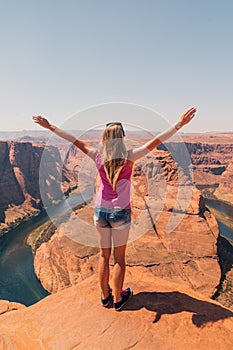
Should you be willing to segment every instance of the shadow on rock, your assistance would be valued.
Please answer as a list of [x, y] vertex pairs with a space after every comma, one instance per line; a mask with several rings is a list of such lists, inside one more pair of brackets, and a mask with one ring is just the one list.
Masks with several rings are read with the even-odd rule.
[[173, 292], [141, 292], [135, 295], [129, 303], [123, 310], [138, 310], [142, 308], [145, 308], [150, 311], [156, 312], [156, 316], [153, 322], [154, 323], [158, 322], [163, 314], [173, 314], [185, 311], [188, 312], [193, 313], [192, 317], [192, 321], [195, 326], [200, 327], [209, 322], [214, 322], [231, 317], [233, 317], [233, 312], [213, 303], [196, 299], [186, 294], [175, 291]]

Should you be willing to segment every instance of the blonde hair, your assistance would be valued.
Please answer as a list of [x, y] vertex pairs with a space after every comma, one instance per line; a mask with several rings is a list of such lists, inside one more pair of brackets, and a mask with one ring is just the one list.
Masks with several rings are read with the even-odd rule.
[[127, 155], [127, 150], [123, 138], [124, 134], [124, 130], [121, 124], [110, 123], [106, 128], [103, 133], [102, 138], [102, 146], [101, 151], [102, 157], [104, 164], [104, 168], [108, 179], [114, 190], [116, 189], [116, 185], [119, 174], [124, 165], [126, 161]]

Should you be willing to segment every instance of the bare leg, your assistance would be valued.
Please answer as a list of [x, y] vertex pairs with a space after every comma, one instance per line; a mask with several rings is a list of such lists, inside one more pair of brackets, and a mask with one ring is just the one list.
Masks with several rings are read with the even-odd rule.
[[96, 228], [99, 234], [100, 253], [99, 258], [98, 272], [99, 278], [100, 287], [102, 292], [102, 298], [104, 299], [108, 297], [108, 293], [109, 273], [109, 261], [111, 253], [111, 228], [107, 227], [106, 228], [102, 228], [97, 226]]
[[121, 230], [119, 229], [112, 229], [112, 235], [114, 247], [114, 252], [113, 250], [114, 258], [113, 279], [113, 288], [114, 302], [119, 302], [121, 299], [121, 291], [122, 291], [125, 274], [125, 258], [126, 244], [128, 239], [129, 229], [129, 228]]

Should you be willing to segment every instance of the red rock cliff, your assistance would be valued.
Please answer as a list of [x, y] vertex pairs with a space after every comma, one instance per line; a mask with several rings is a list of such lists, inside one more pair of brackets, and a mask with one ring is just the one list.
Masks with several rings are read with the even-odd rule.
[[59, 180], [62, 167], [60, 155], [58, 151], [55, 147], [50, 146], [47, 148], [41, 145], [33, 145], [30, 143], [20, 143], [12, 141], [5, 142], [1, 141], [0, 144], [0, 189], [1, 193], [0, 200], [0, 229], [6, 228], [9, 224], [14, 223], [40, 209], [42, 205], [39, 184], [39, 173], [40, 163], [43, 152], [46, 154], [46, 164], [41, 171], [45, 174], [47, 181], [45, 184], [49, 190], [50, 196], [50, 201], [59, 198], [62, 194]]
[[221, 176], [219, 186], [215, 192], [215, 196], [222, 200], [229, 202], [233, 205], [233, 160], [232, 158], [231, 162]]
[[199, 142], [195, 141], [191, 141], [192, 137], [185, 137], [186, 145], [191, 156], [194, 173], [195, 183], [205, 185], [218, 184], [220, 180], [222, 174], [226, 169], [230, 162], [232, 157], [233, 147], [233, 143], [232, 138], [220, 138], [213, 135], [205, 136], [200, 135], [197, 139], [200, 138]]

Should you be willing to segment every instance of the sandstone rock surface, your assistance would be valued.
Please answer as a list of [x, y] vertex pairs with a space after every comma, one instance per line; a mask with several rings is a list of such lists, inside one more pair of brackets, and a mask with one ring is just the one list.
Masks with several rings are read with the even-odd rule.
[[0, 300], [0, 315], [4, 314], [11, 311], [23, 309], [25, 308], [25, 305], [18, 303], [14, 302], [10, 302], [7, 300]]
[[88, 349], [104, 350], [110, 348], [114, 350], [133, 349], [183, 350], [190, 348], [197, 350], [230, 350], [233, 343], [233, 314], [230, 310], [190, 289], [175, 283], [167, 282], [155, 277], [143, 267], [134, 267], [128, 269], [126, 277], [126, 286], [130, 285], [134, 291], [133, 298], [122, 312], [116, 312], [113, 308], [105, 309], [100, 304], [100, 298], [96, 275], [92, 276], [75, 286], [54, 294], [27, 308], [0, 316], [0, 349], [5, 350], [55, 350]]

